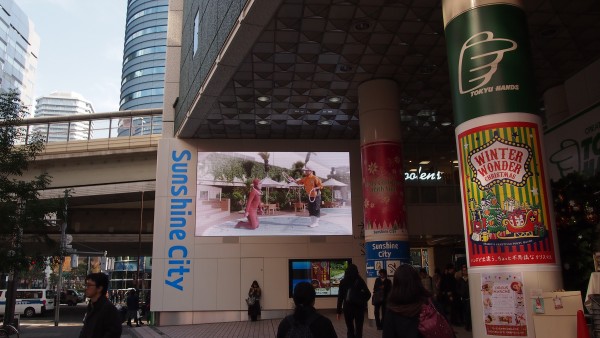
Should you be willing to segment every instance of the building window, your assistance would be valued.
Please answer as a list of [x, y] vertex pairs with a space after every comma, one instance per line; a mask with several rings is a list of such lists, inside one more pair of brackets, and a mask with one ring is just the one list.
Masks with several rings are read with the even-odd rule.
[[194, 57], [198, 48], [199, 30], [200, 19], [199, 14], [199, 9], [196, 13], [194, 21], [193, 43], [193, 53]]
[[147, 68], [135, 71], [126, 75], [122, 80], [122, 84], [124, 84], [128, 81], [129, 81], [138, 77], [149, 75], [160, 74], [164, 74], [165, 72], [165, 67], [153, 67], [151, 68]]
[[125, 44], [126, 45], [133, 40], [139, 37], [150, 34], [157, 33], [167, 32], [167, 27], [168, 26], [164, 25], [162, 26], [158, 26], [146, 28], [136, 32], [126, 39]]
[[134, 99], [138, 99], [143, 97], [152, 96], [160, 96], [164, 94], [164, 88], [151, 88], [153, 89], [148, 89], [134, 92], [126, 96], [121, 100], [120, 105], [122, 105]]
[[133, 21], [143, 16], [151, 14], [163, 12], [167, 12], [168, 8], [168, 6], [158, 6], [156, 7], [148, 8], [136, 13], [127, 21], [126, 25], [128, 25]]
[[141, 56], [150, 54], [155, 53], [165, 53], [166, 51], [166, 46], [158, 46], [156, 47], [151, 47], [138, 50], [131, 53], [126, 57], [123, 63], [124, 65], [126, 64], [133, 59]]

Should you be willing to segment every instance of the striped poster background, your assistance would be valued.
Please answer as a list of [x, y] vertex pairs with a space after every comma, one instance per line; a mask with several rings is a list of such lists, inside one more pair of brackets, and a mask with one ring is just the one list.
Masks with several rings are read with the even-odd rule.
[[[548, 198], [552, 193], [546, 190], [544, 169], [541, 151], [539, 125], [535, 123], [518, 121], [488, 124], [466, 130], [458, 135], [457, 143], [461, 167], [463, 198], [463, 205], [466, 217], [465, 224], [468, 241], [469, 258], [471, 266], [481, 266], [556, 263], [556, 259], [551, 230], [552, 220], [549, 213]], [[512, 198], [521, 205], [535, 206], [539, 208], [541, 223], [547, 228], [545, 237], [528, 239], [528, 243], [497, 239], [486, 243], [473, 241], [471, 237], [473, 226], [473, 221], [470, 217], [473, 205], [480, 203], [488, 192], [495, 194], [501, 207], [506, 199]], [[505, 179], [498, 180], [482, 189], [473, 178], [477, 175], [469, 165], [469, 153], [495, 140], [500, 138], [503, 143], [508, 143], [515, 146], [526, 147], [531, 151], [531, 157], [528, 170], [532, 173], [522, 184]]]

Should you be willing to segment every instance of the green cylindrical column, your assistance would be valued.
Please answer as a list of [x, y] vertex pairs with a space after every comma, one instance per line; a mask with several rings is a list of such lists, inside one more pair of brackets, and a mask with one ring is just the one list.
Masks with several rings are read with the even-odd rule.
[[562, 284], [549, 184], [545, 171], [541, 118], [537, 114], [534, 80], [525, 14], [520, 1], [443, 0], [443, 10], [456, 130], [457, 151], [460, 169], [462, 203], [469, 271], [470, 299], [474, 337], [535, 337], [532, 296], [561, 288]]

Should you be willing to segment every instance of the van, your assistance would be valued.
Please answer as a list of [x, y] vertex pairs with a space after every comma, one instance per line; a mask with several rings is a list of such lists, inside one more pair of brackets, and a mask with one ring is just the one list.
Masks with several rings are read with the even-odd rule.
[[82, 295], [77, 291], [73, 289], [68, 289], [64, 291], [61, 291], [60, 296], [60, 303], [63, 304], [67, 304], [70, 306], [74, 306], [81, 302], [83, 302], [83, 295]]
[[[20, 314], [26, 317], [32, 317], [36, 315], [42, 315], [47, 311], [54, 310], [56, 297], [56, 294], [54, 290], [39, 289], [18, 289], [16, 293], [16, 297], [15, 314]], [[0, 291], [0, 314], [4, 316], [6, 301], [6, 289]]]

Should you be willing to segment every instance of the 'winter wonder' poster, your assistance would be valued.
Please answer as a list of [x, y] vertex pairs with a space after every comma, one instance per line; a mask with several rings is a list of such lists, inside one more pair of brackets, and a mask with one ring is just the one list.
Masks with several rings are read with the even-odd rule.
[[548, 201], [543, 169], [539, 125], [528, 121], [491, 123], [458, 130], [457, 145], [461, 164], [463, 201], [470, 266], [483, 266], [556, 263]]

